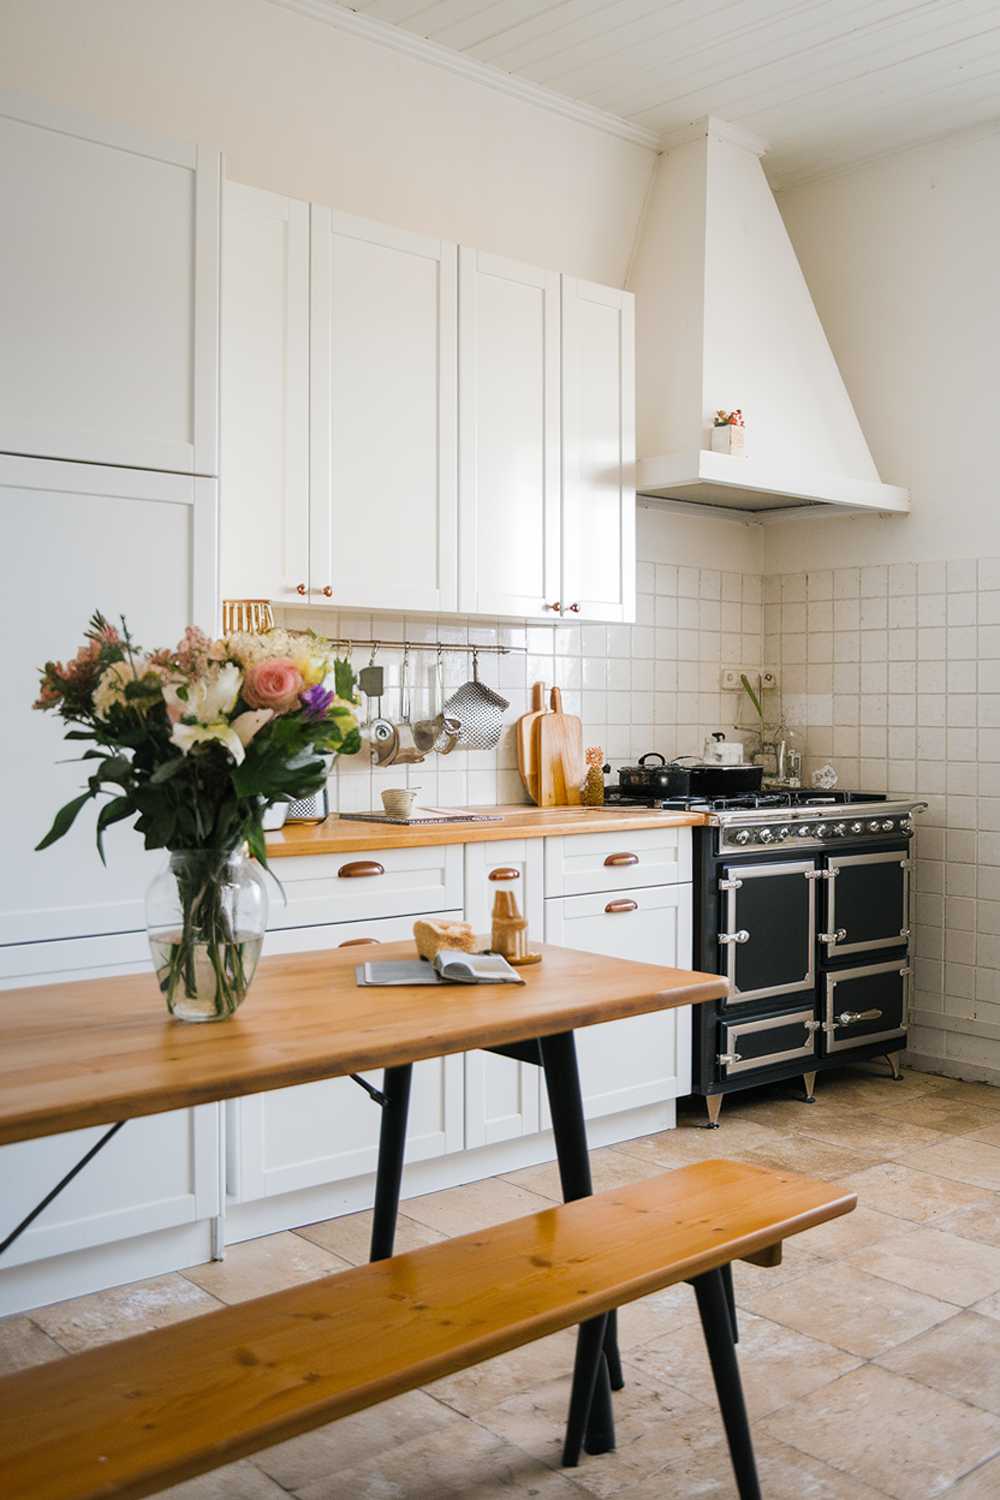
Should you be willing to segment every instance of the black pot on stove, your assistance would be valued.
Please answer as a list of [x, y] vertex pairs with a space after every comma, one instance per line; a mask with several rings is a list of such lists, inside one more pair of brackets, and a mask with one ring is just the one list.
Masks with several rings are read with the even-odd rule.
[[692, 758], [682, 758], [669, 763], [660, 752], [650, 752], [640, 757], [637, 765], [619, 768], [619, 791], [632, 798], [651, 797], [730, 797], [760, 791], [763, 779], [763, 767], [751, 764], [727, 765], [708, 763]]

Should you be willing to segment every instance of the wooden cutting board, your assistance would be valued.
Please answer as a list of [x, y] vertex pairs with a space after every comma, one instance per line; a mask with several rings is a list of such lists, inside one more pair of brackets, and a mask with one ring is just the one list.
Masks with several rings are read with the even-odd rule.
[[535, 719], [533, 728], [535, 761], [537, 766], [538, 791], [535, 800], [539, 806], [573, 806], [581, 804], [581, 787], [585, 772], [584, 767], [582, 723], [579, 717], [562, 713], [561, 690], [553, 687], [551, 695], [551, 712], [541, 714]]
[[546, 686], [544, 682], [534, 682], [532, 689], [532, 709], [518, 719], [515, 728], [518, 767], [525, 789], [534, 802], [538, 801], [538, 776], [535, 755], [534, 727], [536, 720], [549, 711], [546, 702]]

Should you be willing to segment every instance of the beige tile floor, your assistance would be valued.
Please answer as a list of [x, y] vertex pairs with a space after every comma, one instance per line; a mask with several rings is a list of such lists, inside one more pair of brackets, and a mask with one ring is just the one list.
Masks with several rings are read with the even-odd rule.
[[[728, 1100], [721, 1132], [700, 1131], [701, 1112], [683, 1116], [677, 1130], [593, 1152], [595, 1186], [611, 1187], [707, 1156], [723, 1155], [797, 1169], [848, 1184], [860, 1194], [857, 1212], [789, 1243], [781, 1269], [735, 1267], [736, 1298], [742, 1311], [740, 1357], [766, 1500], [921, 1500], [942, 1494], [957, 1500], [1000, 1500], [1000, 1090], [910, 1073], [899, 1086], [885, 1079], [880, 1066], [820, 1078], [816, 1105], [805, 1107], [791, 1086]], [[628, 1387], [616, 1399], [618, 1450], [565, 1473], [558, 1464], [573, 1337], [564, 1333], [169, 1491], [170, 1500], [432, 1500], [436, 1497], [643, 1500], [725, 1500], [735, 1494], [690, 1289], [679, 1286], [622, 1310], [619, 1329]], [[364, 1262], [371, 1214], [357, 1214], [231, 1247], [225, 1261], [66, 1302], [0, 1322], [0, 1372], [18, 1369]], [[560, 1196], [555, 1166], [542, 1166], [405, 1202], [398, 1245], [405, 1250], [533, 1210]]]

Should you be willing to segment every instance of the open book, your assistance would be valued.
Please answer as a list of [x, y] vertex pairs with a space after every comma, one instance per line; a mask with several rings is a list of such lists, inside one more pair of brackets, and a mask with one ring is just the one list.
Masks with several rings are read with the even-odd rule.
[[524, 979], [502, 956], [491, 954], [472, 954], [456, 949], [441, 949], [431, 964], [421, 959], [364, 963], [356, 969], [357, 983], [362, 986], [387, 986], [430, 985], [448, 983], [481, 984], [524, 984]]

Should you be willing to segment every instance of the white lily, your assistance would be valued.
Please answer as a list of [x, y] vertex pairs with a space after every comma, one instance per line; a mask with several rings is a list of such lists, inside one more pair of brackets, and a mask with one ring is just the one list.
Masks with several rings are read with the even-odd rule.
[[271, 708], [270, 709], [248, 710], [237, 716], [231, 723], [231, 727], [245, 748], [251, 742], [256, 735], [274, 716], [274, 712]]
[[241, 765], [245, 758], [244, 743], [231, 725], [221, 720], [214, 723], [189, 723], [179, 722], [174, 725], [171, 734], [171, 740], [186, 756], [198, 743], [219, 742], [230, 753], [236, 765]]
[[[183, 685], [165, 684], [162, 691], [171, 718], [175, 720], [182, 718], [195, 719], [200, 725], [215, 726], [230, 713], [237, 700], [242, 682], [242, 673], [235, 663], [228, 662], [211, 668], [200, 677]], [[180, 685], [187, 695], [180, 696]]]

